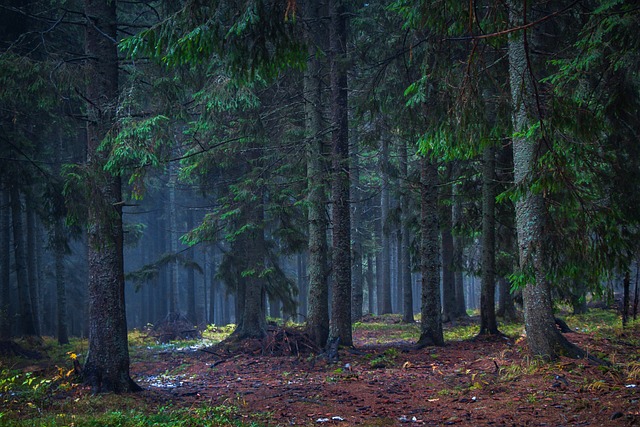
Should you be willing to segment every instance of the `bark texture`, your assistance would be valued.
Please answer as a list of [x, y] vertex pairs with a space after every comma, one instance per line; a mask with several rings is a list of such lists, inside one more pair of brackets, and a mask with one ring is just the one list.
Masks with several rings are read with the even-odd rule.
[[333, 272], [332, 300], [330, 326], [330, 340], [339, 339], [341, 345], [352, 346], [351, 311], [351, 251], [349, 191], [349, 153], [347, 99], [347, 25], [346, 0], [330, 0], [331, 29], [330, 34], [330, 69], [332, 100], [332, 180], [333, 254], [332, 260]]
[[107, 2], [103, 0], [85, 0], [86, 32], [87, 77], [88, 81], [86, 92], [88, 114], [87, 131], [87, 159], [92, 203], [88, 203], [88, 263], [89, 335], [88, 352], [83, 371], [85, 381], [97, 392], [127, 392], [141, 389], [130, 379], [127, 329], [125, 305], [123, 258], [122, 203], [120, 178], [103, 171], [108, 151], [99, 149], [100, 145], [114, 126], [118, 86], [118, 65], [116, 45], [116, 2]]
[[308, 144], [307, 148], [308, 224], [309, 240], [308, 244], [309, 254], [308, 268], [309, 284], [307, 330], [313, 342], [319, 347], [323, 347], [327, 342], [329, 335], [328, 249], [327, 234], [328, 223], [326, 210], [327, 204], [327, 179], [325, 153], [325, 143], [322, 130], [322, 72], [321, 53], [324, 42], [321, 32], [320, 17], [320, 2], [309, 2], [304, 4], [309, 23], [307, 39], [309, 47], [309, 58], [304, 80], [306, 127]]
[[402, 191], [400, 200], [401, 214], [401, 225], [400, 240], [399, 244], [401, 249], [401, 272], [400, 272], [402, 294], [403, 298], [402, 313], [403, 322], [407, 323], [411, 323], [415, 322], [413, 310], [413, 297], [411, 267], [410, 252], [409, 250], [411, 237], [409, 224], [410, 218], [410, 189], [409, 185], [407, 144], [405, 140], [400, 147], [400, 171], [402, 178]]
[[482, 276], [480, 310], [480, 335], [495, 335], [499, 334], [497, 323], [495, 305], [495, 200], [495, 149], [490, 146], [484, 148], [483, 155], [482, 211]]
[[[537, 111], [533, 108], [534, 96], [530, 57], [527, 53], [527, 30], [510, 33], [508, 43], [509, 73], [512, 107], [514, 178], [516, 187], [523, 193], [516, 202], [516, 223], [520, 269], [531, 278], [523, 290], [525, 327], [529, 348], [532, 354], [554, 361], [561, 356], [584, 357], [584, 352], [566, 340], [557, 329], [552, 308], [551, 287], [545, 267], [545, 249], [543, 241], [546, 231], [545, 217], [546, 209], [543, 194], [531, 192], [531, 187], [541, 142], [522, 136], [533, 123], [533, 117], [537, 117]], [[522, 7], [526, 2], [509, 0], [509, 21], [511, 28], [526, 24], [527, 11]]]
[[421, 347], [433, 345], [438, 346], [444, 345], [444, 339], [442, 325], [440, 289], [440, 259], [438, 235], [439, 231], [437, 205], [437, 187], [438, 181], [437, 166], [431, 159], [424, 157], [421, 161], [421, 233], [421, 269], [422, 277], [421, 324], [421, 332], [417, 345]]

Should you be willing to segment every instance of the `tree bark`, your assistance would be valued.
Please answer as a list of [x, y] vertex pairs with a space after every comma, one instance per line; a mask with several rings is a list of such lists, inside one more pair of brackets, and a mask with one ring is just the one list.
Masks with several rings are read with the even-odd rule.
[[305, 8], [309, 21], [307, 40], [309, 47], [309, 58], [304, 80], [306, 127], [308, 144], [307, 148], [308, 226], [309, 239], [308, 246], [309, 253], [308, 268], [309, 284], [307, 330], [312, 341], [320, 348], [325, 345], [329, 336], [329, 293], [328, 284], [329, 269], [328, 265], [327, 218], [326, 208], [327, 204], [327, 181], [325, 153], [326, 149], [322, 129], [323, 124], [322, 109], [322, 64], [320, 60], [322, 48], [325, 43], [320, 24], [320, 2], [305, 3]]
[[20, 312], [21, 326], [21, 334], [29, 336], [38, 336], [34, 319], [27, 267], [27, 256], [25, 238], [23, 215], [23, 208], [19, 189], [16, 185], [11, 185], [10, 189], [14, 254], [14, 259], [16, 275], [18, 287], [18, 304]]
[[9, 193], [4, 187], [0, 186], [0, 219], [0, 316], [0, 341], [6, 341], [10, 340], [12, 335], [10, 318], [11, 298], [10, 267], [10, 237], [11, 233], [10, 208], [10, 200]]
[[480, 330], [479, 335], [499, 335], [497, 323], [495, 305], [495, 183], [495, 150], [493, 146], [484, 147], [483, 156], [482, 208], [482, 265], [480, 313]]
[[57, 304], [56, 311], [58, 344], [63, 345], [69, 343], [67, 319], [67, 299], [65, 279], [65, 272], [64, 261], [66, 253], [66, 237], [64, 231], [63, 219], [59, 218], [55, 220], [54, 229], [54, 258], [55, 268], [56, 298]]
[[332, 177], [331, 181], [333, 230], [332, 237], [333, 248], [332, 257], [333, 276], [330, 327], [330, 340], [339, 339], [341, 345], [352, 346], [351, 309], [351, 251], [349, 191], [349, 153], [347, 95], [347, 25], [346, 0], [329, 0], [331, 17], [330, 36], [330, 74], [332, 98]]
[[[523, 289], [524, 314], [528, 345], [532, 354], [551, 360], [556, 360], [561, 356], [584, 357], [584, 352], [566, 340], [556, 327], [553, 311], [551, 293], [551, 285], [547, 277], [545, 245], [543, 239], [547, 232], [545, 221], [546, 210], [543, 194], [531, 191], [531, 185], [536, 168], [541, 142], [523, 136], [531, 125], [536, 114], [533, 104], [534, 97], [532, 77], [526, 46], [527, 40], [527, 30], [509, 33], [508, 50], [512, 109], [514, 174], [515, 186], [523, 192], [516, 202], [516, 222], [520, 270], [531, 279]], [[527, 12], [519, 0], [509, 0], [509, 21], [511, 28], [525, 24]]]
[[410, 250], [409, 251], [411, 237], [409, 224], [410, 218], [410, 186], [409, 184], [407, 144], [405, 140], [400, 147], [400, 170], [402, 182], [401, 186], [402, 190], [400, 201], [401, 213], [401, 228], [399, 245], [401, 249], [400, 261], [401, 269], [400, 273], [403, 307], [402, 311], [403, 315], [403, 322], [408, 323], [414, 323], [415, 321], [413, 310], [413, 297], [411, 267]]
[[39, 278], [38, 269], [38, 250], [37, 233], [36, 229], [37, 225], [35, 207], [31, 195], [27, 194], [25, 198], [26, 230], [26, 260], [27, 274], [29, 286], [29, 294], [31, 302], [31, 308], [36, 335], [41, 335], [40, 316]]
[[[178, 251], [178, 236], [176, 196], [177, 175], [176, 166], [173, 162], [168, 165], [169, 178], [168, 185], [168, 206], [167, 204], [169, 223], [169, 234], [170, 253], [175, 256]], [[177, 260], [169, 264], [170, 272], [168, 303], [168, 314], [172, 315], [176, 314], [180, 311], [179, 304], [179, 291], [178, 286], [179, 278], [178, 265]]]
[[88, 58], [86, 71], [89, 82], [85, 94], [88, 112], [87, 131], [87, 160], [90, 177], [90, 192], [92, 199], [87, 208], [88, 227], [89, 313], [89, 333], [88, 352], [83, 371], [85, 382], [91, 386], [95, 392], [126, 392], [140, 389], [130, 377], [124, 285], [123, 252], [122, 208], [121, 183], [119, 177], [110, 175], [104, 168], [108, 151], [99, 148], [115, 124], [118, 84], [118, 63], [116, 41], [116, 1], [108, 2], [101, 0], [85, 0], [86, 31], [85, 52]]
[[[456, 306], [455, 303], [455, 278], [453, 270], [454, 247], [452, 231], [452, 207], [448, 205], [439, 207], [442, 214], [441, 234], [442, 256], [442, 280], [443, 322], [452, 321], [455, 317]], [[452, 186], [448, 184], [441, 187], [445, 197], [451, 197]]]
[[383, 132], [380, 144], [380, 151], [381, 155], [379, 168], [381, 177], [380, 198], [380, 205], [382, 232], [381, 240], [380, 281], [379, 287], [380, 293], [380, 310], [379, 314], [387, 314], [392, 313], [391, 280], [390, 268], [391, 266], [391, 226], [389, 222], [390, 205], [389, 164], [389, 145], [388, 136]]
[[[359, 189], [360, 183], [360, 167], [358, 157], [358, 153], [354, 150], [351, 155], [351, 199], [353, 200], [351, 212], [352, 212], [351, 231], [353, 243], [352, 252], [352, 313], [351, 315], [352, 323], [362, 318], [363, 314], [363, 248], [362, 241], [363, 239], [361, 227], [362, 217], [361, 213], [363, 206]], [[353, 146], [357, 145], [354, 142]]]
[[462, 220], [462, 203], [460, 194], [460, 185], [456, 183], [453, 187], [452, 220], [452, 228], [454, 231], [454, 237], [453, 262], [454, 268], [456, 318], [467, 317], [464, 288], [463, 275], [463, 260], [464, 240], [459, 231], [457, 231]]
[[438, 235], [439, 231], [437, 206], [437, 193], [438, 177], [436, 163], [427, 157], [422, 157], [421, 162], [421, 269], [422, 276], [421, 331], [417, 346], [422, 347], [434, 345], [439, 346], [445, 345], [442, 326], [440, 288], [440, 260]]

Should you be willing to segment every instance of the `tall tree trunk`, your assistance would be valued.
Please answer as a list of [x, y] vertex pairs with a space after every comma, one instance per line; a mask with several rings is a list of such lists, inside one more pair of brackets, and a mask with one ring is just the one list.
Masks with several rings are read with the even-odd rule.
[[495, 307], [495, 183], [495, 149], [491, 146], [486, 146], [483, 152], [483, 171], [482, 194], [482, 275], [480, 311], [480, 335], [495, 335], [499, 334], [497, 323]]
[[296, 255], [297, 265], [297, 284], [299, 292], [299, 304], [298, 317], [299, 321], [306, 321], [308, 312], [308, 281], [307, 270], [306, 253], [300, 253]]
[[352, 270], [352, 313], [351, 315], [352, 323], [362, 318], [363, 312], [363, 257], [362, 232], [361, 228], [363, 203], [362, 203], [359, 189], [360, 185], [360, 168], [357, 151], [355, 149], [351, 155], [351, 185], [352, 211], [351, 232], [353, 241], [352, 256], [353, 261]]
[[462, 204], [459, 184], [454, 184], [453, 189], [452, 218], [452, 226], [454, 238], [453, 241], [453, 263], [455, 287], [455, 318], [467, 317], [465, 299], [463, 273], [463, 261], [464, 239], [460, 234], [459, 227], [462, 220]]
[[92, 199], [87, 208], [88, 229], [89, 311], [89, 333], [88, 352], [83, 371], [85, 380], [96, 392], [127, 392], [141, 389], [131, 380], [129, 373], [129, 360], [124, 285], [121, 181], [104, 170], [108, 150], [100, 149], [100, 145], [114, 126], [118, 87], [118, 63], [116, 41], [116, 1], [84, 0], [86, 27], [85, 51], [87, 58], [87, 78], [91, 83], [87, 85], [86, 94], [88, 115], [87, 128], [87, 160], [90, 177], [90, 192]]
[[371, 316], [375, 313], [375, 309], [376, 305], [375, 303], [376, 283], [374, 271], [374, 260], [375, 258], [370, 252], [367, 256], [367, 268], [366, 279], [368, 288], [368, 312]]
[[439, 346], [444, 345], [444, 339], [442, 325], [440, 287], [440, 260], [438, 235], [439, 231], [437, 206], [438, 208], [437, 195], [438, 176], [436, 163], [427, 157], [422, 157], [421, 162], [421, 265], [422, 280], [421, 327], [420, 335], [417, 345], [421, 347], [433, 345]]
[[329, 298], [328, 281], [329, 269], [328, 265], [327, 216], [326, 210], [327, 202], [325, 143], [323, 135], [322, 98], [322, 65], [320, 58], [324, 41], [320, 23], [321, 2], [309, 2], [304, 5], [310, 23], [307, 38], [309, 49], [309, 58], [304, 79], [306, 125], [308, 145], [307, 149], [308, 223], [309, 240], [308, 245], [309, 254], [308, 267], [309, 284], [307, 330], [312, 341], [319, 347], [324, 347], [329, 336]]
[[[524, 136], [532, 123], [532, 117], [536, 117], [533, 101], [535, 97], [527, 50], [527, 30], [509, 33], [508, 50], [512, 109], [514, 174], [515, 186], [523, 193], [516, 202], [516, 224], [518, 240], [520, 270], [531, 277], [523, 291], [525, 327], [530, 351], [535, 355], [551, 360], [556, 360], [561, 356], [580, 357], [584, 356], [584, 352], [566, 340], [556, 327], [552, 306], [551, 285], [547, 277], [545, 246], [543, 240], [547, 233], [545, 221], [546, 209], [542, 193], [530, 191], [541, 143]], [[509, 22], [511, 27], [516, 27], [526, 24], [527, 11], [523, 7], [523, 2], [516, 0], [509, 0]]]
[[10, 201], [9, 192], [0, 184], [0, 282], [0, 341], [8, 341], [12, 336], [10, 316], [11, 300], [10, 265], [10, 222]]
[[333, 250], [332, 255], [333, 277], [330, 328], [330, 339], [339, 339], [341, 345], [352, 346], [351, 309], [351, 250], [349, 192], [349, 156], [347, 88], [347, 25], [346, 0], [329, 0], [331, 17], [330, 36], [330, 74], [332, 98], [332, 123], [333, 127], [332, 138], [332, 186]]
[[622, 322], [623, 328], [627, 326], [629, 318], [630, 298], [630, 280], [631, 282], [630, 273], [630, 267], [625, 268], [625, 273], [623, 281], [623, 291], [622, 314]]
[[63, 220], [60, 218], [55, 220], [54, 229], [54, 254], [55, 272], [56, 294], [57, 307], [56, 308], [57, 330], [58, 344], [63, 345], [69, 343], [67, 319], [68, 319], [67, 306], [67, 299], [65, 277], [65, 270], [64, 263], [66, 252], [66, 237], [64, 231], [64, 227]]
[[[447, 205], [439, 207], [442, 214], [441, 232], [442, 258], [442, 280], [443, 322], [452, 321], [455, 317], [456, 306], [455, 305], [455, 278], [453, 269], [454, 245], [452, 231], [452, 206]], [[448, 184], [441, 187], [443, 194], [443, 198], [451, 198], [452, 189], [452, 185]], [[449, 165], [448, 170], [453, 170]]]
[[38, 264], [38, 247], [36, 227], [37, 227], [35, 207], [31, 195], [27, 194], [25, 198], [26, 228], [26, 253], [27, 273], [33, 318], [36, 335], [40, 335], [41, 326], [40, 325], [40, 308]]
[[402, 304], [403, 322], [408, 323], [414, 323], [412, 279], [411, 271], [410, 246], [410, 239], [411, 237], [409, 224], [410, 218], [410, 186], [409, 184], [407, 142], [403, 141], [400, 147], [400, 161], [401, 187], [402, 191], [400, 200], [401, 214], [399, 246], [401, 247], [400, 264], [401, 268], [400, 275], [403, 306]]
[[[178, 234], [176, 197], [177, 175], [176, 166], [173, 162], [169, 164], [168, 198], [167, 213], [169, 220], [169, 237], [170, 253], [177, 256], [178, 248]], [[177, 261], [173, 261], [169, 266], [171, 274], [170, 275], [168, 300], [169, 314], [175, 314], [180, 311], [179, 300], [179, 274]]]
[[[196, 284], [194, 268], [190, 266], [187, 270], [187, 317], [194, 325], [198, 325], [200, 321], [196, 309]], [[193, 212], [191, 209], [187, 214], [187, 230], [192, 230], [194, 221], [193, 218]], [[191, 263], [195, 262], [194, 257], [194, 250], [191, 246], [185, 253], [188, 260]]]
[[391, 265], [391, 226], [389, 222], [390, 204], [389, 165], [389, 145], [388, 136], [383, 132], [380, 144], [380, 150], [381, 154], [379, 166], [381, 178], [380, 199], [380, 206], [382, 230], [381, 245], [380, 282], [379, 286], [380, 294], [380, 314], [385, 314], [392, 313], [391, 288], [391, 275], [390, 271]]
[[32, 300], [30, 294], [30, 288], [28, 279], [27, 260], [23, 215], [23, 208], [19, 188], [13, 184], [10, 188], [14, 255], [14, 259], [16, 275], [18, 287], [18, 303], [20, 312], [21, 326], [21, 334], [31, 336], [37, 336], [37, 332], [32, 309]]
[[[237, 326], [233, 334], [237, 339], [252, 338], [263, 338], [266, 334], [266, 296], [264, 279], [261, 275], [265, 268], [265, 250], [266, 246], [264, 234], [264, 207], [261, 195], [257, 203], [242, 208], [245, 212], [241, 215], [244, 219], [243, 224], [252, 224], [252, 228], [245, 230], [239, 238], [242, 250], [238, 253], [245, 259], [239, 263], [244, 267], [240, 272], [238, 280], [243, 283], [242, 296], [238, 292], [237, 297], [239, 303], [236, 314]], [[260, 155], [257, 149], [255, 154], [257, 159]]]

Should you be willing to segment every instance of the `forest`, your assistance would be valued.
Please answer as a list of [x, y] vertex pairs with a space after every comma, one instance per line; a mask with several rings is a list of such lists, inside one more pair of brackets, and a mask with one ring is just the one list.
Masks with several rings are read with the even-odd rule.
[[[38, 412], [42, 425], [331, 425], [459, 424], [550, 425], [640, 421], [637, 389], [640, 378], [640, 329], [638, 321], [640, 262], [640, 7], [630, 0], [382, 0], [373, 3], [348, 0], [0, 0], [0, 379], [0, 425], [23, 426]], [[558, 404], [556, 392], [590, 394], [601, 405], [570, 398]], [[512, 387], [520, 403], [500, 404]], [[456, 408], [482, 401], [486, 412]], [[84, 405], [87, 419], [65, 419]], [[103, 415], [88, 415], [98, 398]], [[228, 393], [211, 395], [223, 383]], [[552, 390], [542, 397], [529, 389]], [[239, 380], [254, 375], [251, 387]], [[542, 405], [558, 409], [543, 415]]]

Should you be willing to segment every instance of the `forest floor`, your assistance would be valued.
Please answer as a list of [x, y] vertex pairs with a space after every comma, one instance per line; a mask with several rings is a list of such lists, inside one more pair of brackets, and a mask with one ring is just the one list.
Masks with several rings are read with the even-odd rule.
[[[131, 374], [144, 391], [126, 396], [94, 396], [83, 386], [58, 387], [45, 402], [26, 404], [17, 399], [0, 398], [5, 406], [0, 415], [0, 421], [34, 419], [40, 414], [58, 414], [58, 418], [69, 420], [67, 411], [88, 411], [112, 414], [95, 425], [134, 426], [121, 420], [147, 413], [171, 413], [192, 414], [189, 422], [172, 424], [146, 418], [140, 425], [179, 426], [203, 425], [332, 426], [458, 425], [471, 426], [640, 426], [640, 323], [624, 329], [594, 324], [593, 315], [587, 323], [577, 317], [566, 319], [576, 332], [565, 334], [570, 340], [593, 354], [610, 362], [611, 366], [596, 366], [584, 360], [565, 359], [549, 364], [529, 356], [521, 326], [503, 326], [507, 336], [489, 339], [473, 339], [478, 327], [472, 319], [463, 324], [447, 325], [447, 345], [439, 348], [414, 349], [412, 345], [418, 333], [418, 325], [403, 325], [395, 315], [365, 319], [354, 327], [354, 349], [340, 348], [338, 361], [329, 363], [326, 359], [309, 353], [296, 356], [272, 356], [276, 334], [270, 341], [246, 341], [240, 344], [202, 347], [195, 341], [188, 345], [132, 346]], [[296, 347], [298, 334], [292, 329], [285, 336], [281, 329], [274, 329], [283, 345]], [[53, 423], [48, 425], [83, 425], [79, 417], [69, 424]]]

